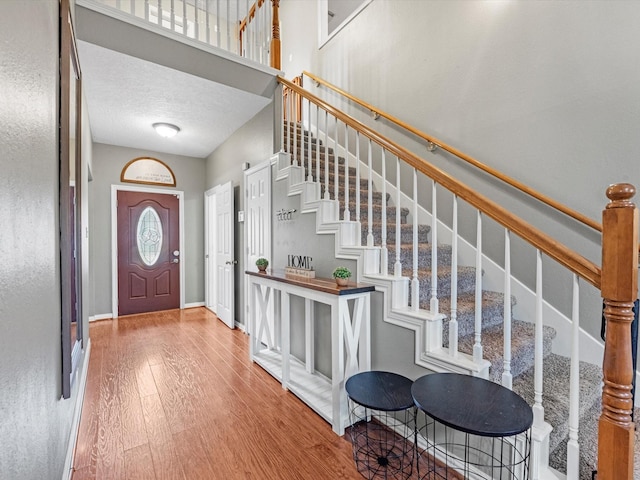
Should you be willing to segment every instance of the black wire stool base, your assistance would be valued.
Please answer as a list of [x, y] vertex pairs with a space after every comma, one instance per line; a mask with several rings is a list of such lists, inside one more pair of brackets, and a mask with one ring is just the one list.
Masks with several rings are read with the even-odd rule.
[[364, 477], [370, 480], [379, 479], [410, 479], [414, 470], [415, 447], [412, 440], [414, 433], [414, 409], [395, 412], [376, 411], [359, 406], [354, 402], [350, 402], [350, 418], [352, 425], [348, 428], [347, 433], [350, 437], [353, 449], [353, 456], [358, 472]]

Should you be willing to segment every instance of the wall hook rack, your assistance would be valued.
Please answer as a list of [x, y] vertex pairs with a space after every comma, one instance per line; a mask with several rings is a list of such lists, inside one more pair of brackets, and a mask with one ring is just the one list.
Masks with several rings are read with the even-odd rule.
[[294, 209], [288, 209], [290, 210], [281, 209], [276, 212], [276, 216], [277, 220], [282, 221], [287, 221], [292, 219], [292, 214], [296, 212], [298, 210]]

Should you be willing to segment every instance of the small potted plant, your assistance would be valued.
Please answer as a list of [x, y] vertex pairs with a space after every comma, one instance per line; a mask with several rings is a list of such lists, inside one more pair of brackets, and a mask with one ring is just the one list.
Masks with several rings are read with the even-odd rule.
[[256, 265], [260, 273], [265, 273], [267, 268], [269, 264], [268, 260], [265, 258], [261, 257], [256, 260]]
[[352, 274], [348, 268], [343, 266], [338, 266], [333, 272], [333, 276], [338, 286], [345, 286], [348, 284], [348, 280]]

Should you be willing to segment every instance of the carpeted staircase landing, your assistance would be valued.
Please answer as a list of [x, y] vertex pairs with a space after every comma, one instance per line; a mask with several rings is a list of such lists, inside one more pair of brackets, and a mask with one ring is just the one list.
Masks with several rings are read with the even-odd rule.
[[[551, 353], [551, 345], [556, 333], [551, 327], [544, 327], [544, 370], [543, 403], [546, 421], [554, 427], [550, 437], [550, 466], [562, 472], [566, 472], [566, 448], [568, 439], [570, 359]], [[596, 466], [597, 448], [597, 421], [600, 410], [602, 368], [580, 362], [580, 421], [579, 440], [581, 452], [581, 479], [590, 479]], [[532, 406], [534, 399], [534, 325], [512, 317], [512, 361], [513, 389]], [[484, 356], [491, 363], [490, 379], [500, 384], [503, 368], [503, 310], [504, 294], [497, 292], [483, 290], [482, 311], [482, 341]], [[458, 291], [457, 314], [459, 334], [459, 351], [472, 355], [474, 339], [474, 316], [475, 266], [458, 266]], [[386, 199], [388, 264], [391, 274], [398, 255], [402, 264], [404, 276], [413, 277], [413, 225], [407, 222], [409, 209], [401, 208], [400, 250], [396, 252], [396, 207], [388, 194]], [[325, 161], [329, 161], [329, 198], [334, 199], [335, 161], [339, 167], [339, 197], [342, 220], [344, 209], [344, 181], [345, 171], [344, 158], [335, 156], [331, 148], [325, 149], [321, 141], [311, 136], [312, 177], [317, 181], [317, 160], [320, 164], [321, 192], [324, 199]], [[450, 313], [451, 247], [443, 244], [437, 246], [438, 264], [438, 295], [440, 311], [448, 316], [443, 325], [444, 346], [448, 346], [448, 317]], [[431, 246], [429, 242], [430, 226], [419, 225], [418, 277], [420, 282], [420, 308], [428, 308], [431, 282]], [[368, 182], [366, 178], [356, 178], [356, 168], [351, 167], [346, 170], [349, 177], [349, 202], [350, 220], [356, 220], [356, 184], [360, 184], [360, 219], [362, 226], [362, 245], [366, 245], [368, 229]], [[289, 152], [294, 148], [293, 135], [297, 136], [297, 156], [305, 170], [305, 180], [309, 172], [307, 159], [310, 134], [299, 125], [288, 124]], [[376, 247], [381, 245], [382, 193], [373, 190], [373, 216], [371, 222]], [[636, 441], [636, 470], [640, 472], [640, 448]], [[516, 305], [517, 299], [511, 298], [512, 305]]]

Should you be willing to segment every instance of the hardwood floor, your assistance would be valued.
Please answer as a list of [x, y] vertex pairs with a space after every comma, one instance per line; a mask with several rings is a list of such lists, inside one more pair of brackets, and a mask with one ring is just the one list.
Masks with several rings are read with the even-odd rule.
[[230, 330], [204, 307], [131, 316], [92, 323], [90, 327], [91, 351], [86, 392], [74, 462], [73, 480], [98, 479], [226, 479], [306, 480], [325, 479], [361, 479], [352, 459], [351, 446], [346, 438], [335, 435], [328, 424], [292, 394], [283, 390], [277, 381], [248, 359], [248, 336], [238, 330]]

